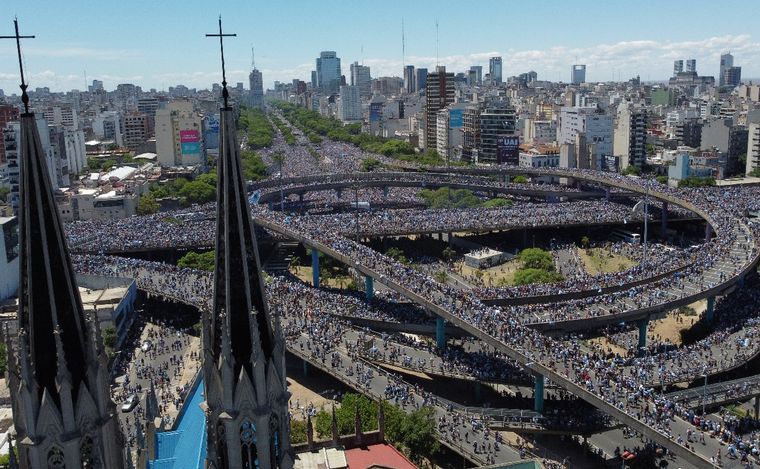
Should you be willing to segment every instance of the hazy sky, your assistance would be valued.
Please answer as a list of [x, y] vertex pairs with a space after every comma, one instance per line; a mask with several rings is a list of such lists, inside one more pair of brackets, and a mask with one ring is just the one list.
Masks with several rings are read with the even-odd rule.
[[[126, 81], [148, 88], [164, 89], [179, 83], [203, 89], [220, 80], [218, 42], [204, 37], [217, 29], [217, 16], [221, 13], [225, 29], [239, 35], [226, 41], [225, 46], [229, 83], [246, 82], [251, 63], [251, 45], [256, 48], [256, 65], [263, 73], [266, 88], [276, 80], [308, 79], [321, 50], [335, 50], [342, 61], [342, 72], [348, 76], [349, 64], [356, 60], [370, 66], [372, 77], [402, 74], [401, 22], [404, 18], [406, 37], [406, 63], [431, 68], [438, 62], [456, 73], [475, 65], [483, 65], [486, 74], [489, 56], [502, 55], [504, 77], [535, 69], [540, 79], [568, 81], [571, 63], [587, 63], [587, 81], [626, 79], [639, 74], [643, 80], [662, 80], [671, 76], [673, 59], [696, 58], [698, 73], [717, 76], [720, 52], [731, 51], [745, 78], [760, 77], [760, 0], [574, 1], [461, 0], [280, 0], [276, 1], [118, 0], [26, 0], [4, 5], [0, 26], [0, 35], [12, 34], [13, 15], [18, 15], [22, 34], [36, 34], [36, 39], [23, 41], [29, 87], [48, 86], [54, 90], [84, 89], [85, 80], [102, 79], [109, 90]], [[18, 92], [18, 73], [14, 41], [0, 42], [0, 88], [8, 94]], [[436, 18], [439, 25], [439, 43], [436, 55]]]

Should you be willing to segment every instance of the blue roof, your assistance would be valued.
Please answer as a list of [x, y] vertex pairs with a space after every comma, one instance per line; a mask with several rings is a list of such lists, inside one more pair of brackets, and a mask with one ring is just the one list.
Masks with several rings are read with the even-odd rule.
[[157, 433], [156, 438], [156, 459], [148, 462], [148, 469], [204, 469], [207, 447], [205, 417], [200, 405], [203, 400], [203, 380], [199, 378], [190, 398], [184, 405], [180, 412], [175, 430]]

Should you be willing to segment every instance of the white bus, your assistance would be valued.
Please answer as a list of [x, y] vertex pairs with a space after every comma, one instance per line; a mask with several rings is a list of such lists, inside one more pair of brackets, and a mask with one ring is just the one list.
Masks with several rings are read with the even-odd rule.
[[640, 244], [641, 240], [641, 236], [637, 233], [634, 233], [626, 230], [620, 229], [616, 229], [612, 231], [611, 236], [612, 238], [624, 241], [633, 244]]

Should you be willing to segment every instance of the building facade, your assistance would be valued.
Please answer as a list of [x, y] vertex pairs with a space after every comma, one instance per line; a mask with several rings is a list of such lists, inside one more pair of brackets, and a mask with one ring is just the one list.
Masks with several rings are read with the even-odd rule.
[[176, 100], [169, 103], [166, 109], [158, 109], [156, 117], [156, 150], [158, 161], [161, 166], [167, 167], [201, 165], [205, 164], [205, 150], [202, 139], [202, 124], [200, 114], [194, 111], [192, 103], [186, 100]]
[[500, 85], [503, 82], [502, 77], [502, 57], [491, 57], [489, 60], [489, 76], [492, 84]]
[[426, 121], [425, 134], [425, 150], [436, 150], [438, 146], [437, 143], [437, 118], [438, 112], [454, 102], [455, 98], [454, 73], [446, 72], [445, 66], [439, 66], [435, 73], [431, 73], [427, 75], [427, 80], [425, 105], [425, 117]]
[[358, 87], [360, 97], [365, 98], [371, 96], [372, 92], [371, 88], [372, 82], [370, 71], [370, 67], [361, 65], [357, 62], [353, 62], [350, 67], [351, 78], [350, 85]]
[[335, 51], [324, 51], [320, 53], [320, 57], [316, 59], [316, 70], [317, 86], [321, 92], [327, 95], [338, 94], [341, 83], [341, 67], [340, 58], [338, 58]]

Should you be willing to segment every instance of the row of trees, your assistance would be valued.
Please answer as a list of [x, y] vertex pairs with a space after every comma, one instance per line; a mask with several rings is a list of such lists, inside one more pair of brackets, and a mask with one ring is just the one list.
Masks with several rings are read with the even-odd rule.
[[[438, 452], [439, 446], [435, 432], [435, 416], [432, 408], [426, 407], [407, 413], [387, 402], [379, 404], [362, 395], [351, 393], [343, 395], [340, 406], [336, 408], [336, 417], [339, 435], [353, 434], [357, 408], [361, 419], [362, 432], [377, 431], [378, 423], [379, 405], [383, 405], [385, 417], [385, 438], [404, 453], [417, 465], [421, 465], [424, 461], [429, 460]], [[320, 410], [314, 420], [314, 429], [318, 439], [330, 439], [332, 434], [332, 416], [327, 410]], [[291, 441], [296, 444], [306, 442], [306, 422], [297, 420], [291, 420]]]
[[263, 111], [259, 109], [249, 108], [241, 108], [241, 114], [238, 123], [240, 129], [246, 132], [248, 147], [253, 150], [267, 147], [272, 145], [275, 133], [271, 123]]
[[404, 141], [376, 136], [361, 132], [361, 123], [344, 125], [336, 119], [324, 117], [317, 112], [286, 102], [275, 103], [290, 122], [300, 129], [314, 144], [322, 141], [321, 137], [326, 137], [335, 140], [353, 144], [369, 152], [379, 153], [396, 159], [415, 162], [428, 165], [440, 165], [444, 163], [443, 159], [434, 151], [418, 154], [412, 145]]
[[184, 255], [178, 260], [177, 265], [179, 267], [196, 269], [206, 271], [213, 271], [215, 266], [215, 252], [214, 250], [202, 253], [191, 251]]
[[504, 198], [496, 198], [483, 201], [474, 194], [471, 190], [463, 189], [452, 189], [444, 187], [436, 190], [425, 189], [420, 192], [420, 195], [423, 199], [428, 207], [433, 209], [454, 208], [484, 208], [507, 207], [512, 205], [512, 201]]
[[282, 133], [283, 137], [287, 144], [291, 145], [295, 145], [296, 140], [290, 128], [284, 123], [275, 115], [271, 114], [270, 117], [271, 120], [280, 131]]

